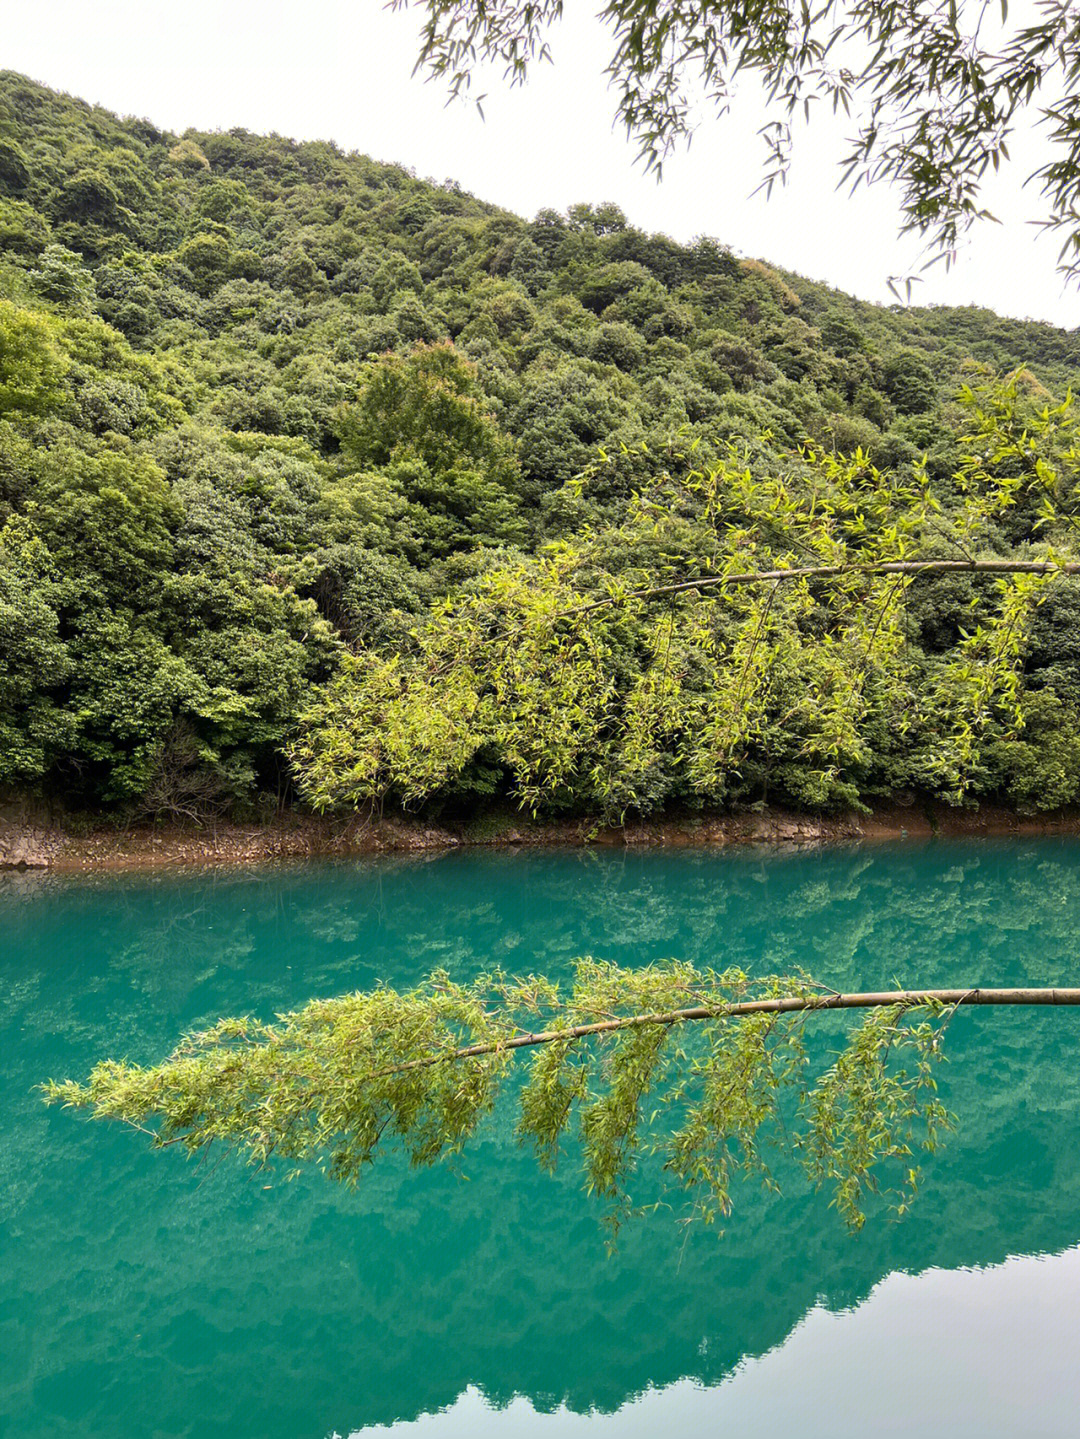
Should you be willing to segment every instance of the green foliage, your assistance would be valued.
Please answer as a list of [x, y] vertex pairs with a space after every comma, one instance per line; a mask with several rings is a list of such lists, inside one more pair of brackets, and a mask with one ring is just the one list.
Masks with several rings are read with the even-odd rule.
[[0, 186], [10, 193], [17, 194], [25, 190], [30, 180], [30, 172], [24, 153], [19, 145], [7, 139], [0, 139]]
[[365, 367], [356, 403], [346, 407], [338, 428], [345, 456], [362, 468], [385, 470], [411, 504], [422, 508], [423, 518], [417, 517], [422, 548], [436, 555], [476, 542], [492, 544], [526, 538], [527, 528], [519, 516], [517, 468], [512, 447], [482, 408], [475, 371], [447, 344], [419, 347], [406, 357], [390, 355]]
[[911, 352], [901, 352], [888, 361], [883, 370], [883, 382], [885, 393], [900, 415], [921, 414], [932, 408], [936, 395], [936, 388], [931, 370], [921, 357]]
[[[1070, 404], [1027, 417], [1015, 387], [965, 395], [972, 445], [951, 494], [938, 495], [921, 465], [904, 477], [882, 474], [859, 450], [850, 460], [808, 448], [783, 471], [762, 477], [737, 445], [705, 469], [661, 476], [636, 496], [617, 525], [568, 537], [539, 555], [493, 568], [458, 596], [439, 604], [415, 634], [415, 651], [393, 662], [393, 716], [384, 706], [385, 669], [347, 669], [304, 722], [306, 733], [291, 751], [305, 796], [319, 808], [418, 799], [450, 787], [479, 751], [505, 769], [519, 802], [535, 810], [583, 803], [613, 817], [677, 800], [723, 804], [770, 794], [809, 809], [858, 805], [873, 794], [911, 786], [958, 800], [996, 786], [1014, 802], [1053, 806], [1070, 800], [1068, 709], [1038, 702], [1039, 721], [1017, 749], [1027, 710], [1020, 673], [1034, 612], [1066, 579], [1076, 508], [1075, 422]], [[934, 564], [989, 571], [981, 594], [966, 575], [955, 627], [933, 658], [913, 641], [909, 599]], [[1004, 519], [1027, 510], [1027, 555], [1046, 572], [995, 576], [993, 545]], [[1034, 747], [1047, 767], [1031, 774]]]
[[[308, 1003], [271, 1024], [231, 1017], [186, 1037], [163, 1063], [149, 1068], [111, 1059], [97, 1065], [86, 1082], [48, 1082], [46, 1099], [152, 1133], [156, 1147], [180, 1144], [192, 1155], [220, 1143], [262, 1166], [273, 1158], [317, 1166], [349, 1186], [395, 1141], [418, 1167], [460, 1153], [492, 1110], [519, 1054], [529, 1057], [517, 1096], [517, 1136], [550, 1171], [568, 1144], [576, 1151], [586, 1189], [604, 1199], [614, 1229], [634, 1210], [629, 1185], [667, 1179], [659, 1198], [670, 1202], [682, 1194], [691, 1216], [712, 1223], [730, 1213], [733, 1182], [740, 1173], [769, 1180], [768, 1147], [786, 1148], [802, 1161], [811, 1181], [832, 1190], [834, 1204], [849, 1227], [862, 1226], [868, 1201], [882, 1193], [903, 1213], [919, 1185], [918, 1152], [933, 1150], [949, 1118], [937, 1098], [933, 1071], [950, 1011], [931, 1001], [874, 1007], [817, 1079], [810, 1077], [817, 1051], [804, 1032], [824, 994], [805, 977], [751, 980], [739, 970], [715, 971], [675, 962], [633, 970], [582, 958], [569, 991], [537, 975], [515, 980], [497, 972], [462, 986], [440, 970], [413, 991], [386, 987]], [[794, 1007], [785, 1013], [769, 1006], [782, 998]]]
[[17, 307], [9, 301], [0, 300], [0, 418], [12, 414], [38, 415], [53, 407], [59, 398], [58, 383], [66, 367], [54, 339], [54, 333], [46, 318]]
[[94, 285], [92, 276], [79, 255], [63, 246], [53, 244], [45, 247], [38, 262], [38, 267], [29, 271], [29, 279], [37, 293], [63, 311], [80, 314], [87, 313], [91, 307]]
[[0, 774], [10, 783], [31, 784], [46, 774], [51, 760], [70, 739], [73, 717], [55, 702], [54, 694], [73, 668], [68, 650], [60, 634], [59, 585], [47, 549], [25, 521], [12, 516], [0, 529], [0, 654], [4, 659], [0, 692]]
[[0, 253], [19, 256], [23, 258], [37, 255], [44, 250], [48, 242], [49, 228], [47, 222], [27, 202], [0, 196]]
[[34, 467], [27, 510], [57, 565], [68, 575], [97, 581], [116, 602], [133, 592], [146, 594], [173, 562], [171, 531], [180, 520], [180, 510], [160, 469], [149, 458], [117, 445], [91, 452], [61, 441], [41, 452]]

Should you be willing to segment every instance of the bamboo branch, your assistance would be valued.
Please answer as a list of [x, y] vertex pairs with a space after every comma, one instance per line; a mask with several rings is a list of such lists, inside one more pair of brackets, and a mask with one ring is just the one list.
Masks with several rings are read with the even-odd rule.
[[636, 1014], [564, 1028], [517, 1035], [511, 1038], [480, 1043], [413, 1060], [370, 1077], [374, 1078], [434, 1065], [551, 1043], [569, 1041], [651, 1025], [671, 1025], [718, 1018], [737, 1018], [757, 1014], [778, 1014], [895, 1006], [910, 1008], [932, 1004], [944, 1006], [990, 1005], [1033, 1006], [1080, 1006], [1080, 988], [971, 988], [967, 989], [931, 989], [783, 997], [743, 1001], [716, 1006], [698, 1006], [644, 1014]]
[[560, 619], [587, 613], [609, 606], [636, 599], [646, 600], [696, 591], [741, 587], [801, 579], [824, 579], [859, 573], [868, 577], [888, 574], [917, 576], [948, 573], [1031, 574], [1080, 574], [1080, 562], [993, 559], [969, 560], [925, 559], [919, 560], [805, 566], [785, 569], [739, 572], [680, 581], [665, 585], [629, 591], [556, 612], [551, 618]]

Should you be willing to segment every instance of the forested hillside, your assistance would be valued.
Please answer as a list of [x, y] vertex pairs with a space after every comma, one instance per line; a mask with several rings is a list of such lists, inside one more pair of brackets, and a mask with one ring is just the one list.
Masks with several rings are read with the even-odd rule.
[[[981, 576], [931, 576], [905, 592], [902, 615], [882, 628], [864, 594], [863, 651], [853, 670], [851, 616], [810, 587], [752, 611], [743, 604], [628, 606], [595, 628], [563, 624], [555, 645], [515, 628], [542, 612], [561, 624], [568, 608], [678, 574], [713, 572], [742, 545], [781, 559], [793, 551], [780, 509], [828, 491], [830, 515], [858, 504], [902, 529], [931, 485], [976, 553], [1004, 556], [1067, 548], [1078, 463], [1066, 393], [1080, 375], [1080, 334], [971, 309], [880, 309], [733, 253], [711, 238], [686, 246], [633, 229], [614, 205], [584, 205], [528, 220], [336, 147], [239, 132], [171, 135], [3, 74], [0, 83], [0, 792], [38, 792], [71, 805], [141, 816], [253, 811], [285, 802], [467, 807], [510, 796], [538, 808], [623, 813], [672, 803], [744, 804], [767, 798], [814, 808], [865, 802], [901, 790], [1050, 807], [1075, 799], [1080, 782], [1080, 586], [1059, 579], [1010, 630], [1016, 683], [1001, 706], [987, 692], [973, 721], [956, 708], [972, 688], [970, 634], [999, 593]], [[960, 512], [979, 461], [1000, 490], [974, 530]], [[1007, 486], [1030, 463], [1055, 512]], [[915, 543], [940, 522], [924, 503]], [[748, 679], [763, 681], [748, 717]], [[857, 707], [844, 698], [856, 670]]]

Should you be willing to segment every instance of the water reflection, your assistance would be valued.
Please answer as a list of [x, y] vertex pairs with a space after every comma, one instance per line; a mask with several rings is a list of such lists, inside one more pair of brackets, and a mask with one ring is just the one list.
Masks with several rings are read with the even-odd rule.
[[741, 1439], [862, 1439], [866, 1435], [938, 1435], [956, 1439], [1075, 1439], [1080, 1401], [1076, 1335], [1080, 1330], [1080, 1248], [1052, 1258], [1014, 1258], [992, 1269], [931, 1270], [917, 1278], [899, 1273], [886, 1277], [861, 1307], [836, 1314], [819, 1303], [780, 1346], [761, 1358], [744, 1362], [736, 1373], [714, 1388], [684, 1378], [662, 1389], [651, 1388], [610, 1415], [575, 1413], [566, 1407], [544, 1414], [521, 1396], [500, 1410], [472, 1385], [448, 1409], [407, 1422], [355, 1431], [351, 1439], [468, 1439], [509, 1434], [518, 1439], [647, 1439], [671, 1431], [685, 1439], [712, 1439], [716, 1434], [737, 1433]]
[[[690, 1434], [737, 1423], [742, 1433], [841, 1434], [835, 1398], [828, 1429], [813, 1430], [815, 1399], [790, 1423], [764, 1394], [790, 1385], [809, 1395], [828, 1368], [883, 1394], [908, 1341], [953, 1310], [933, 1271], [1000, 1265], [1011, 1255], [1061, 1255], [1037, 1269], [945, 1276], [963, 1310], [947, 1332], [979, 1334], [980, 1315], [999, 1315], [1001, 1331], [986, 1339], [989, 1378], [1040, 1329], [1024, 1296], [1050, 1307], [1075, 1288], [1080, 1172], [1080, 1035], [1073, 1012], [961, 1013], [953, 1023], [947, 1101], [961, 1116], [961, 1131], [928, 1169], [925, 1190], [909, 1223], [873, 1223], [855, 1240], [797, 1183], [779, 1197], [747, 1191], [723, 1241], [657, 1217], [626, 1232], [618, 1256], [606, 1259], [597, 1217], [569, 1174], [546, 1180], [512, 1143], [502, 1114], [458, 1174], [382, 1167], [352, 1196], [313, 1176], [289, 1187], [224, 1166], [196, 1174], [176, 1154], [149, 1156], [137, 1138], [40, 1107], [28, 1090], [43, 1075], [82, 1072], [105, 1051], [152, 1059], [183, 1029], [224, 1011], [272, 1011], [381, 978], [408, 983], [439, 963], [462, 975], [487, 965], [554, 970], [584, 950], [626, 962], [673, 954], [760, 970], [801, 963], [829, 984], [1076, 983], [1075, 935], [1080, 931], [1080, 845], [1053, 840], [870, 848], [810, 855], [583, 854], [451, 856], [436, 862], [313, 866], [241, 874], [0, 886], [0, 932], [4, 937], [1, 1052], [10, 1075], [0, 1158], [4, 1303], [0, 1316], [0, 1409], [20, 1437], [299, 1439], [417, 1421], [438, 1433], [560, 1434], [618, 1413], [619, 1436], [676, 1424]], [[973, 1352], [953, 1353], [965, 1377], [980, 1374]], [[1043, 1406], [1068, 1393], [1047, 1374]], [[1065, 1432], [985, 1427], [980, 1434]], [[778, 1427], [753, 1429], [754, 1413]]]

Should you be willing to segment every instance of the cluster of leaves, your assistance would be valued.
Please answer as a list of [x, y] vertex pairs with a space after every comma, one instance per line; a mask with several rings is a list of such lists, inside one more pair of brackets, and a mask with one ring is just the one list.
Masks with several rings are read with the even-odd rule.
[[[1068, 584], [1052, 584], [1004, 625], [994, 587], [962, 574], [900, 587], [903, 605], [875, 627], [886, 593], [878, 581], [726, 593], [724, 605], [631, 601], [573, 624], [564, 612], [664, 581], [828, 554], [934, 553], [926, 489], [949, 518], [950, 543], [985, 557], [1062, 553], [1061, 522], [1076, 476], [1064, 396], [1080, 367], [1078, 336], [977, 311], [876, 309], [734, 254], [709, 238], [687, 246], [633, 229], [615, 205], [581, 205], [529, 221], [329, 145], [233, 133], [171, 135], [0, 74], [0, 789], [36, 789], [93, 807], [194, 816], [283, 798], [296, 782], [313, 803], [474, 804], [509, 794], [537, 807], [643, 808], [669, 801], [847, 803], [902, 786], [1059, 805], [1076, 793], [1079, 601]], [[964, 401], [963, 387], [1027, 364], [999, 400]], [[843, 511], [829, 530], [816, 489]], [[943, 725], [948, 754], [919, 741]]]
[[[688, 1199], [691, 1216], [713, 1223], [730, 1212], [732, 1183], [741, 1174], [772, 1182], [766, 1156], [771, 1146], [795, 1153], [813, 1182], [830, 1187], [837, 1210], [852, 1228], [863, 1224], [868, 1197], [886, 1189], [898, 1207], [906, 1207], [918, 1185], [917, 1151], [932, 1150], [949, 1118], [937, 1097], [933, 1072], [948, 1011], [940, 1005], [893, 1003], [872, 1010], [818, 1076], [803, 1031], [824, 993], [805, 977], [752, 981], [740, 970], [715, 971], [677, 962], [632, 969], [584, 958], [568, 991], [540, 976], [512, 979], [498, 972], [461, 985], [439, 971], [412, 991], [387, 987], [311, 1002], [271, 1024], [233, 1017], [186, 1037], [163, 1063], [150, 1067], [104, 1060], [84, 1082], [49, 1082], [45, 1099], [149, 1131], [158, 1147], [180, 1144], [193, 1155], [219, 1143], [264, 1166], [273, 1156], [299, 1164], [316, 1163], [334, 1179], [354, 1186], [380, 1152], [397, 1144], [417, 1167], [460, 1153], [492, 1110], [518, 1055], [531, 1055], [517, 1093], [517, 1135], [550, 1171], [567, 1143], [575, 1145], [587, 1190], [606, 1199], [614, 1227], [634, 1209], [627, 1186], [654, 1155], [674, 1189]], [[732, 1013], [732, 1008], [782, 998], [807, 1002], [802, 1011]]]

